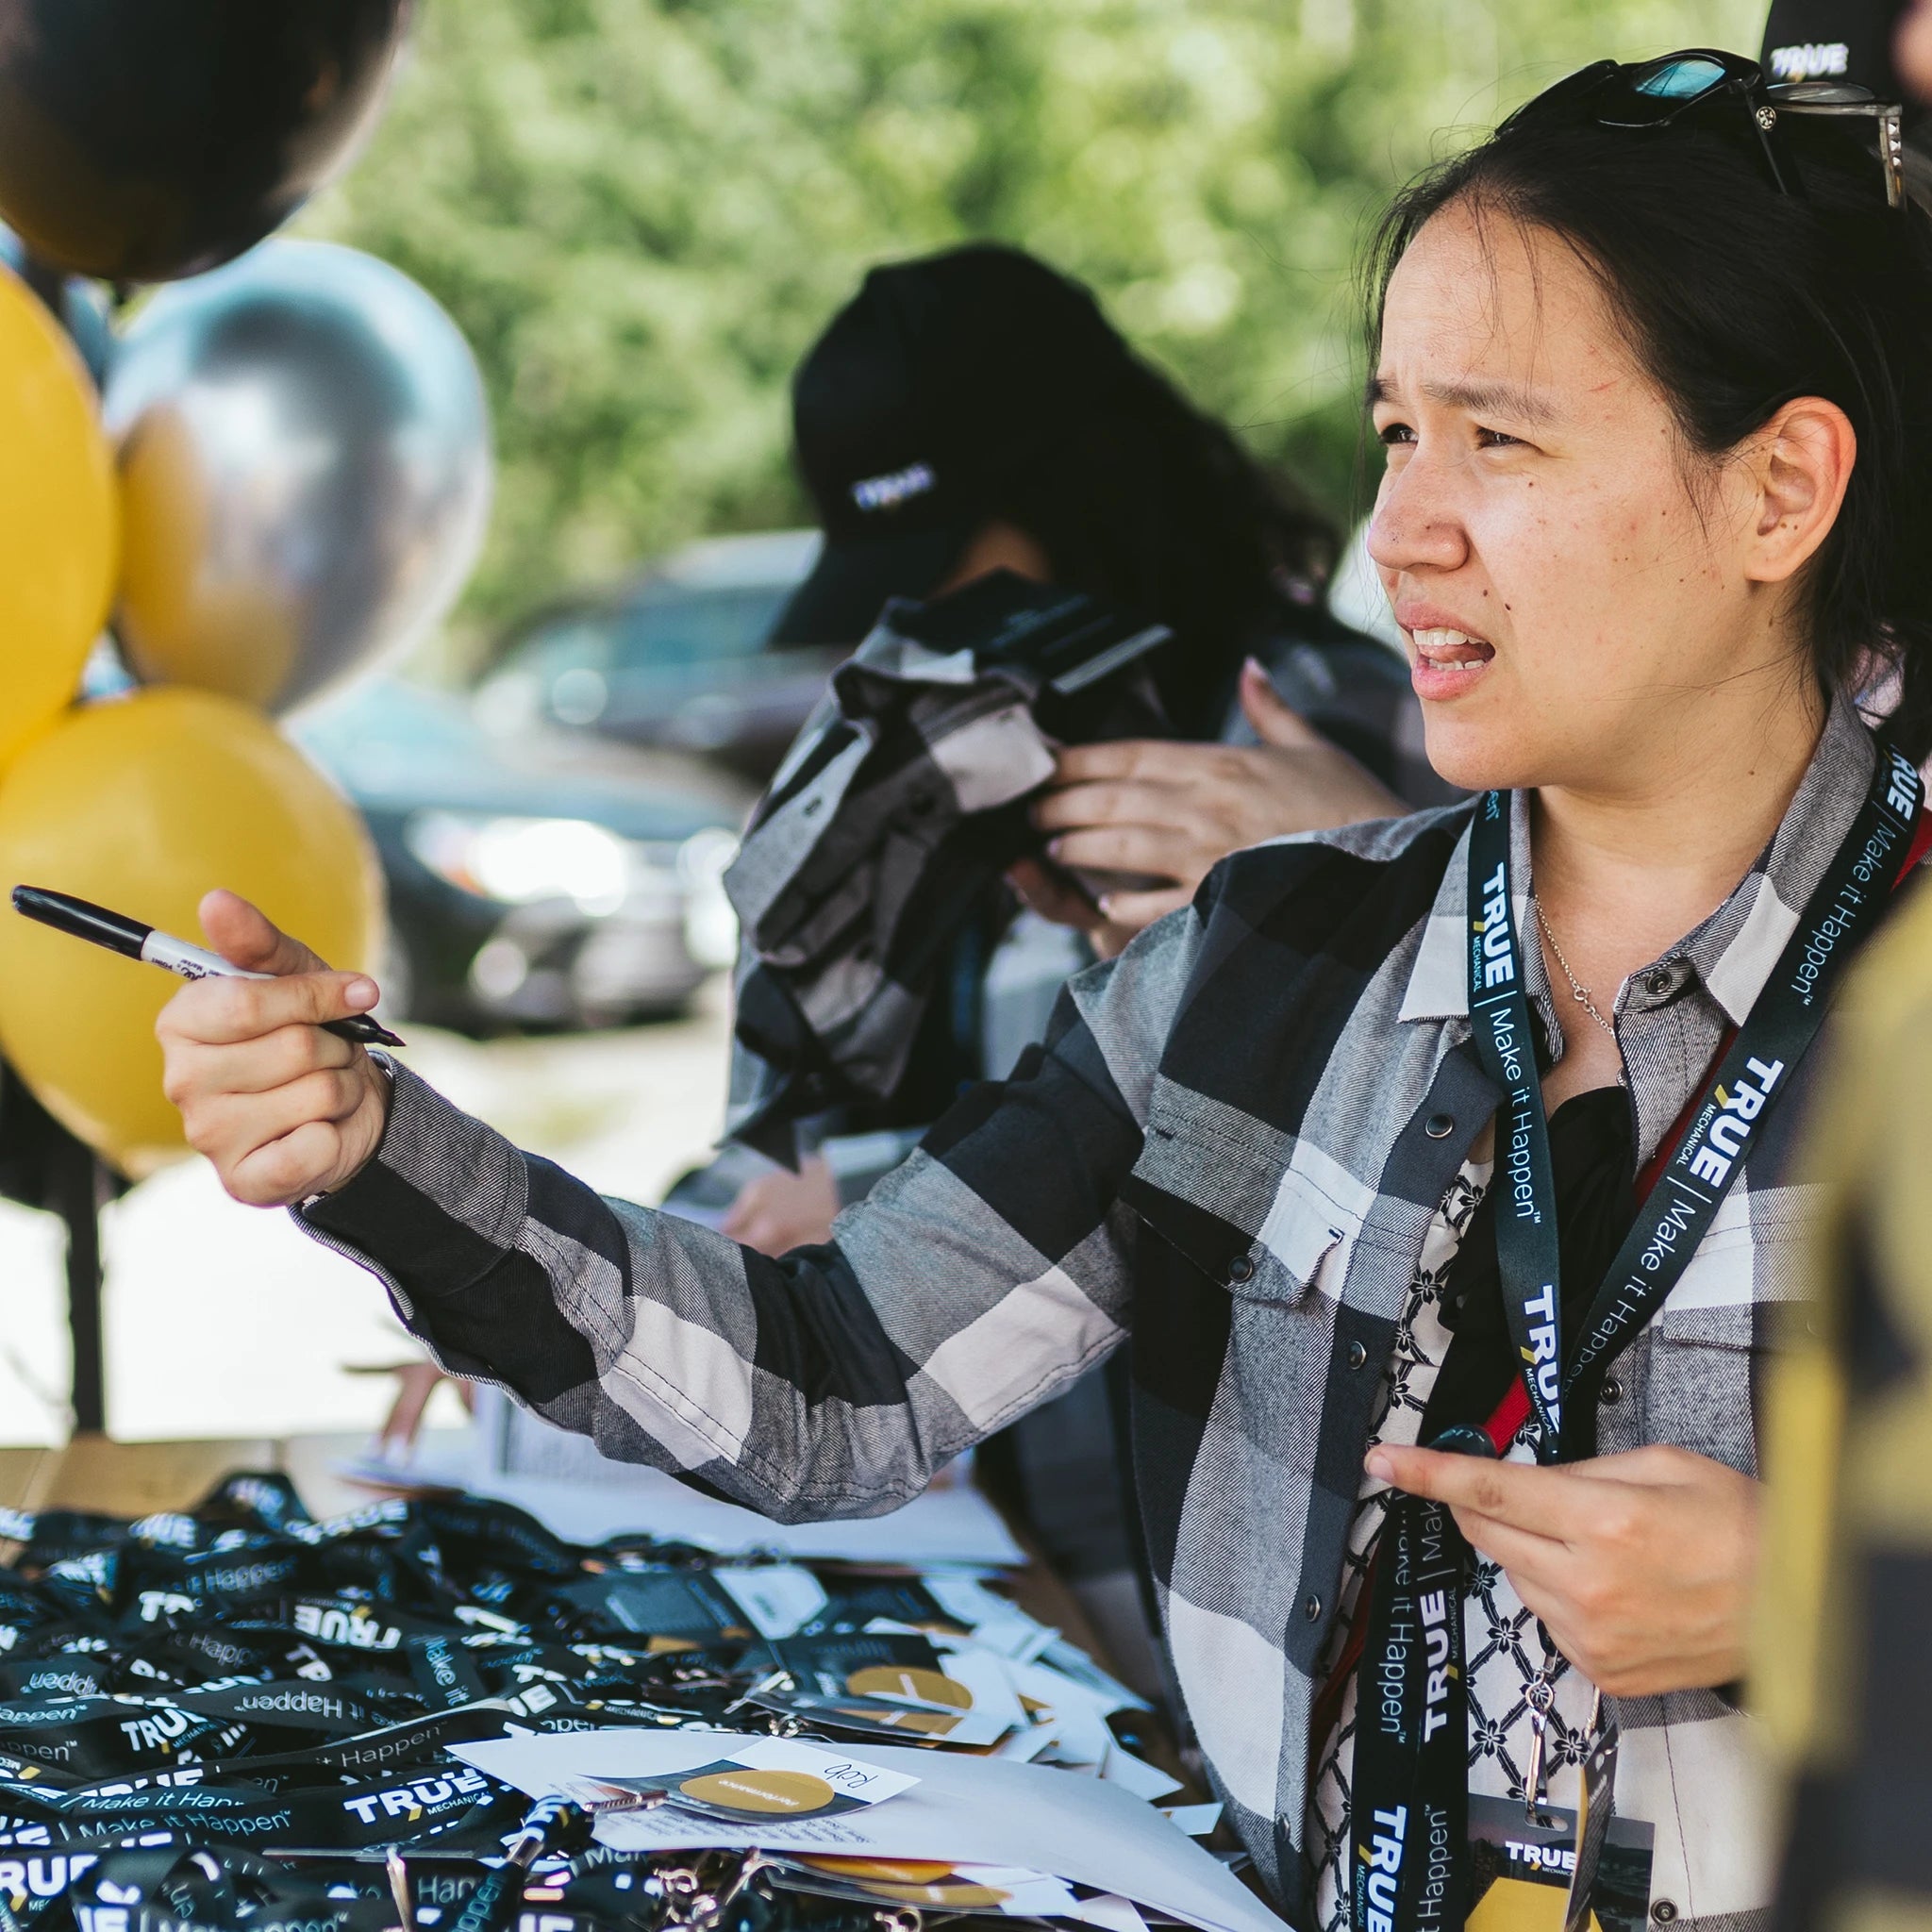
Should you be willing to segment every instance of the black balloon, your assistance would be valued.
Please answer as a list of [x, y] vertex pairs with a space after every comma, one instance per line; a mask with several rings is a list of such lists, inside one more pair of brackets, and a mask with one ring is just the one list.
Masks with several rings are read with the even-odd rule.
[[39, 258], [69, 271], [122, 281], [163, 280], [199, 273], [231, 258], [275, 229], [328, 176], [374, 117], [413, 0], [0, 0], [0, 212]]

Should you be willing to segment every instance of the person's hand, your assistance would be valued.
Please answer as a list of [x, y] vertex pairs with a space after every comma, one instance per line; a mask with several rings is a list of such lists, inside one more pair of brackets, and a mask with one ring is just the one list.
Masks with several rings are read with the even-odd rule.
[[1263, 668], [1250, 658], [1240, 675], [1241, 706], [1261, 742], [1249, 748], [1164, 741], [1130, 741], [1070, 747], [1058, 754], [1056, 774], [1033, 809], [1034, 823], [1048, 838], [1048, 856], [1062, 868], [1143, 875], [1162, 882], [1150, 888], [1109, 891], [1095, 906], [1036, 864], [1015, 869], [1014, 884], [1042, 916], [1091, 930], [1104, 954], [1163, 915], [1189, 903], [1207, 872], [1228, 853], [1274, 837], [1405, 813], [1407, 807], [1347, 754], [1326, 741], [1278, 697]]
[[758, 1175], [744, 1185], [721, 1224], [723, 1233], [769, 1256], [779, 1256], [797, 1246], [822, 1243], [831, 1240], [831, 1224], [841, 1206], [836, 1181], [823, 1155], [807, 1156], [796, 1174], [787, 1170]]
[[1757, 1545], [1759, 1486], [1724, 1465], [1676, 1447], [1656, 1446], [1552, 1468], [1385, 1445], [1370, 1451], [1367, 1471], [1402, 1490], [1448, 1504], [1463, 1534], [1478, 1552], [1501, 1565], [1524, 1604], [1541, 1619], [1560, 1652], [1607, 1695], [1628, 1697], [1725, 1684], [1743, 1674]]
[[475, 1385], [465, 1380], [448, 1377], [432, 1360], [418, 1359], [388, 1364], [383, 1372], [395, 1375], [397, 1387], [391, 1407], [377, 1434], [378, 1454], [386, 1460], [407, 1463], [413, 1457], [428, 1405], [437, 1388], [449, 1379], [463, 1407], [475, 1415]]
[[210, 946], [238, 967], [278, 975], [273, 980], [208, 978], [189, 983], [164, 1008], [155, 1027], [164, 1054], [164, 1092], [182, 1113], [188, 1142], [210, 1160], [231, 1197], [253, 1206], [280, 1206], [341, 1188], [373, 1158], [385, 1127], [389, 1095], [388, 1078], [358, 1044], [322, 1030], [319, 1023], [370, 1010], [380, 995], [366, 974], [331, 971], [308, 949], [277, 930], [256, 908], [230, 892], [213, 891], [201, 901], [200, 921]]
[[1897, 29], [1893, 46], [1893, 64], [1903, 83], [1922, 101], [1932, 100], [1932, 0], [1915, 0]]

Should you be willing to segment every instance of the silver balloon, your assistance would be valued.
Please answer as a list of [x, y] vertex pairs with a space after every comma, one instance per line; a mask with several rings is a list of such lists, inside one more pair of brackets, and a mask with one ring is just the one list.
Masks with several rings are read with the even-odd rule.
[[285, 710], [376, 658], [403, 651], [445, 617], [475, 560], [488, 517], [492, 468], [488, 410], [474, 356], [450, 317], [412, 280], [378, 259], [334, 244], [270, 240], [224, 268], [158, 291], [114, 353], [103, 413], [119, 448], [123, 486], [123, 588], [116, 627], [131, 668], [143, 679], [214, 689], [274, 710]]

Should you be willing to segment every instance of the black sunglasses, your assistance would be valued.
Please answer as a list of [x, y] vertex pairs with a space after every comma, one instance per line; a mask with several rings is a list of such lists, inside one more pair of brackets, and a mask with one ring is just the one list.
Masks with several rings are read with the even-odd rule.
[[1889, 208], [1899, 208], [1906, 195], [1901, 108], [1852, 84], [1812, 81], [1766, 86], [1757, 63], [1724, 51], [1689, 49], [1631, 65], [1605, 58], [1576, 72], [1521, 107], [1502, 124], [1497, 133], [1561, 119], [1585, 121], [1607, 127], [1640, 129], [1664, 126], [1692, 114], [1736, 113], [1754, 138], [1777, 190], [1788, 196], [1804, 196], [1804, 183], [1778, 126], [1785, 114], [1874, 120]]

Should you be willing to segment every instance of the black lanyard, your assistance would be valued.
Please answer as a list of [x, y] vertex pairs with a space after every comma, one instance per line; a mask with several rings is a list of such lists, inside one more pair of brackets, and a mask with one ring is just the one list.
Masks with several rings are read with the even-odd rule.
[[[1825, 1016], [1826, 997], [1851, 954], [1877, 923], [1911, 845], [1924, 792], [1918, 772], [1881, 742], [1872, 788], [1734, 1042], [1724, 1055], [1591, 1305], [1574, 1346], [1564, 1348], [1554, 1176], [1509, 859], [1509, 794], [1489, 791], [1476, 805], [1469, 853], [1469, 1000], [1476, 1054], [1505, 1093], [1495, 1119], [1496, 1250], [1507, 1317], [1530, 1407], [1540, 1462], [1560, 1457], [1562, 1402], [1584, 1374], [1598, 1374], [1657, 1311], [1684, 1272]], [[1466, 1907], [1467, 1707], [1461, 1626], [1467, 1549], [1447, 1508], [1421, 1498], [1391, 1495], [1374, 1567], [1368, 1635], [1358, 1668], [1352, 1805], [1354, 1932], [1434, 1932], [1461, 1925]]]

